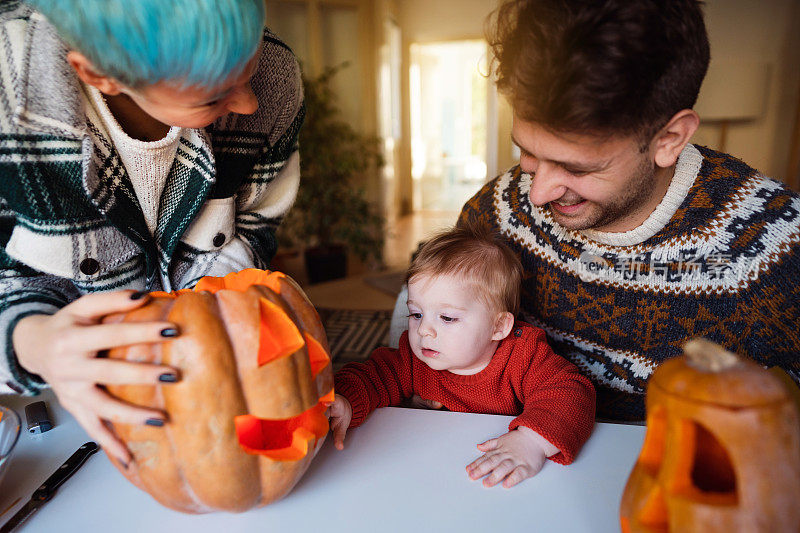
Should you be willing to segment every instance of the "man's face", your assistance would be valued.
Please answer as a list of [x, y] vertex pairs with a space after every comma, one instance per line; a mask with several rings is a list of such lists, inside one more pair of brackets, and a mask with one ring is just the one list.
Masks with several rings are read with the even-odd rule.
[[488, 365], [498, 344], [494, 338], [499, 313], [491, 311], [477, 295], [474, 286], [454, 276], [433, 276], [421, 274], [408, 283], [408, 333], [411, 350], [416, 357], [434, 370], [447, 370], [455, 374], [468, 375], [478, 373]]
[[168, 82], [160, 82], [138, 89], [124, 88], [123, 92], [129, 96], [143, 111], [153, 118], [166, 125], [190, 128], [204, 128], [227, 113], [252, 114], [258, 109], [258, 102], [250, 84], [250, 80], [257, 68], [260, 52], [256, 52], [240, 75], [213, 89], [201, 87], [180, 88]]
[[641, 153], [639, 140], [635, 136], [617, 138], [555, 133], [534, 122], [525, 121], [515, 116], [512, 131], [512, 140], [521, 149], [520, 164], [522, 171], [532, 175], [530, 199], [533, 204], [548, 209], [555, 222], [568, 229], [575, 230], [593, 229], [610, 232], [624, 232], [638, 227], [653, 211], [663, 197], [669, 184], [669, 179], [664, 180], [665, 173], [656, 167], [649, 151]]

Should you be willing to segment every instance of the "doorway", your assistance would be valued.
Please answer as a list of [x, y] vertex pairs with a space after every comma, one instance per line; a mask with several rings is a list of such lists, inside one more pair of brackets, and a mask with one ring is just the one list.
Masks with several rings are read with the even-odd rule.
[[487, 169], [493, 147], [488, 141], [487, 133], [492, 109], [489, 82], [484, 74], [486, 70], [487, 46], [484, 40], [464, 40], [426, 44], [412, 44], [410, 51], [410, 84], [412, 205], [413, 211], [459, 211], [463, 205], [487, 181]]

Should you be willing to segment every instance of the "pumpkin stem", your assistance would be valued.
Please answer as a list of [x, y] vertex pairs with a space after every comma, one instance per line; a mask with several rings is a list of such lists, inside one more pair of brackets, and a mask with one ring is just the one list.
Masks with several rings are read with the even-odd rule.
[[735, 354], [725, 349], [721, 346], [704, 338], [697, 338], [689, 341], [684, 345], [684, 352], [687, 358], [687, 364], [697, 370], [705, 372], [721, 372], [738, 366], [742, 364], [741, 358]]

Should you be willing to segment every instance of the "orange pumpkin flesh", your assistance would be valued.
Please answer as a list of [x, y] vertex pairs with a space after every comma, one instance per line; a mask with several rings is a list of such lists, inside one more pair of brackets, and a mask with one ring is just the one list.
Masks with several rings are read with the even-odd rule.
[[178, 368], [182, 379], [176, 384], [145, 386], [108, 386], [110, 392], [126, 402], [165, 410], [169, 418], [164, 428], [114, 423], [114, 429], [135, 456], [128, 470], [113, 461], [128, 479], [164, 505], [180, 511], [198, 513], [221, 510], [239, 512], [274, 501], [288, 493], [304, 473], [329, 430], [325, 410], [333, 398], [333, 381], [326, 337], [316, 312], [299, 287], [284, 274], [250, 269], [221, 278], [201, 278], [194, 290], [152, 294], [149, 303], [127, 314], [108, 317], [107, 322], [171, 321], [179, 327], [182, 335], [170, 341], [111, 350], [109, 357], [132, 361], [158, 363]]
[[663, 532], [800, 531], [800, 415], [789, 390], [779, 379], [753, 362], [739, 358], [708, 341], [696, 340], [686, 344], [686, 356], [668, 360], [658, 367], [649, 382], [647, 393], [647, 431], [642, 449], [622, 496], [620, 515], [623, 532]]

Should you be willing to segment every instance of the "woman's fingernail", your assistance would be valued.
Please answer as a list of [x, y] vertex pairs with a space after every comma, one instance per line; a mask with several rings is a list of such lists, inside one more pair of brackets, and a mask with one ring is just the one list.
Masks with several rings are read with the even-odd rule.
[[129, 464], [126, 462], [120, 459], [118, 459], [118, 461], [124, 470], [128, 470]]
[[137, 300], [141, 299], [147, 295], [148, 293], [144, 291], [138, 291], [131, 294], [130, 297], [131, 300]]
[[165, 328], [160, 331], [160, 336], [169, 338], [171, 337], [175, 337], [179, 335], [179, 332], [177, 328]]
[[157, 418], [150, 418], [145, 421], [146, 425], [160, 427], [164, 425], [164, 420]]
[[161, 382], [170, 383], [174, 383], [178, 381], [178, 377], [176, 374], [172, 373], [163, 373], [157, 378]]

